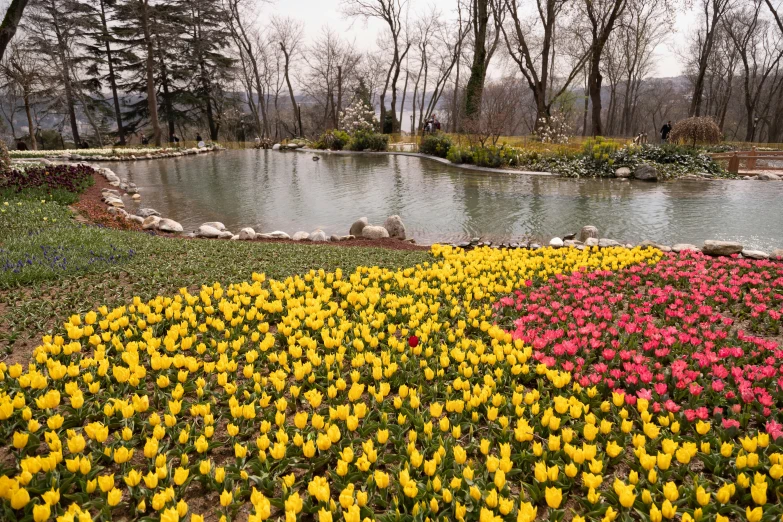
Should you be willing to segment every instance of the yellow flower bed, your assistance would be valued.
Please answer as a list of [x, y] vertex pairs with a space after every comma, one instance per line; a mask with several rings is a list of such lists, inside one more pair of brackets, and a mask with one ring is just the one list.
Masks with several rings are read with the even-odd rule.
[[468, 252], [435, 245], [436, 262], [392, 271], [364, 266], [349, 274], [315, 271], [278, 282], [254, 273], [252, 281], [228, 286], [205, 286], [195, 295], [182, 288], [180, 294], [72, 317], [59, 336], [45, 336], [28, 367], [0, 364], [0, 436], [6, 457], [0, 463], [0, 520], [89, 520], [93, 517], [200, 521], [206, 513], [192, 508], [198, 497], [212, 505], [211, 516], [254, 521], [270, 519], [366, 520], [531, 520], [545, 516], [610, 521], [616, 519], [725, 519], [727, 505], [739, 518], [760, 521], [771, 483], [783, 475], [783, 464], [764, 433], [720, 444], [711, 425], [701, 422], [684, 429], [672, 414], [651, 414], [644, 399], [629, 407], [622, 396], [579, 387], [569, 375], [532, 362], [533, 350], [493, 323], [493, 302], [527, 282], [577, 270], [617, 270], [633, 264], [658, 262], [660, 251], [635, 249], [507, 251], [481, 249]]

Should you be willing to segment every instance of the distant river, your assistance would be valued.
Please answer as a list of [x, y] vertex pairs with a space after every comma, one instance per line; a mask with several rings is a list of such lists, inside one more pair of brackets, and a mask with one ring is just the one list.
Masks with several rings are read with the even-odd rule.
[[699, 244], [706, 239], [738, 240], [748, 247], [766, 249], [783, 247], [783, 182], [732, 181], [649, 183], [636, 181], [600, 180], [577, 180], [555, 177], [489, 173], [462, 169], [421, 158], [385, 155], [321, 155], [317, 162], [310, 153], [244, 150], [168, 159], [107, 164], [120, 176], [137, 184], [143, 197], [142, 204], [182, 223], [186, 230], [194, 230], [205, 221], [222, 221], [234, 234], [247, 225], [259, 232], [282, 230], [292, 234], [299, 230], [312, 231], [319, 227], [329, 234], [347, 234], [352, 222], [364, 215], [374, 224], [382, 224], [388, 215], [400, 214], [409, 232], [419, 243], [454, 242], [479, 237], [494, 241], [530, 238], [542, 240], [578, 231], [583, 224], [597, 225], [602, 235], [628, 243], [647, 239], [668, 244], [683, 242]]

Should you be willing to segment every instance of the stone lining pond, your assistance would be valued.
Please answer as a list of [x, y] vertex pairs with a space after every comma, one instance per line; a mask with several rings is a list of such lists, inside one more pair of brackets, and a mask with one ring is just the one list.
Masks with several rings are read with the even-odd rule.
[[495, 241], [529, 238], [543, 240], [577, 231], [585, 224], [598, 225], [602, 236], [625, 242], [639, 242], [645, 238], [664, 244], [685, 242], [699, 244], [706, 239], [737, 240], [748, 248], [769, 249], [783, 246], [783, 183], [755, 181], [683, 181], [667, 183], [609, 180], [577, 180], [546, 176], [495, 174], [466, 170], [416, 157], [384, 155], [320, 155], [321, 161], [314, 161], [311, 153], [244, 150], [199, 156], [113, 164], [111, 168], [121, 177], [137, 184], [142, 195], [141, 204], [130, 203], [127, 210], [132, 213], [139, 206], [156, 208], [163, 215], [181, 222], [187, 232], [195, 229], [205, 221], [221, 221], [233, 232], [250, 225], [258, 232], [283, 230], [291, 234], [299, 230], [312, 231], [319, 227], [328, 234], [347, 234], [352, 221], [367, 215], [371, 223], [382, 224], [386, 217], [396, 213], [403, 218], [409, 235], [420, 243], [455, 242], [477, 237]]

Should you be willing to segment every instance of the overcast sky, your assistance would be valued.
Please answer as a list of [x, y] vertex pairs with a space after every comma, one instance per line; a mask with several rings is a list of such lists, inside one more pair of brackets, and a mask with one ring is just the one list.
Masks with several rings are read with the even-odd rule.
[[[278, 15], [287, 16], [301, 20], [305, 25], [305, 33], [309, 39], [318, 34], [325, 25], [343, 33], [345, 37], [356, 42], [359, 49], [372, 48], [375, 44], [377, 32], [384, 29], [380, 22], [372, 21], [367, 24], [360, 20], [347, 18], [341, 13], [341, 0], [293, 0], [289, 1], [279, 1], [263, 7], [266, 12], [273, 11]], [[693, 12], [679, 14], [667, 40], [656, 48], [657, 66], [653, 76], [664, 77], [679, 76], [682, 72], [680, 61], [673, 47], [682, 42], [682, 37], [696, 20]], [[443, 13], [449, 13], [454, 10], [455, 0], [409, 0], [413, 10], [428, 11], [428, 6], [437, 6]]]

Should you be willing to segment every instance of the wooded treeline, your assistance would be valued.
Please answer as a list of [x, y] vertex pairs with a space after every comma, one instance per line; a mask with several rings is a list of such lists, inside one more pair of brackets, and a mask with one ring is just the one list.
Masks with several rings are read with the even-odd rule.
[[[731, 140], [783, 142], [783, 3], [779, 0], [610, 0], [454, 0], [450, 8], [427, 7], [411, 0], [342, 0], [343, 15], [378, 28], [376, 45], [369, 50], [329, 27], [306, 29], [299, 20], [275, 15], [274, 4], [260, 0], [30, 0], [0, 64], [1, 87], [0, 110], [6, 135], [31, 147], [76, 144], [138, 143], [143, 132], [153, 144], [164, 144], [176, 136], [187, 139], [238, 140], [313, 136], [340, 125], [340, 111], [354, 100], [363, 99], [377, 110], [383, 132], [411, 132], [436, 113], [445, 130], [465, 133], [493, 124], [502, 134], [530, 134], [554, 116], [569, 123], [572, 134], [617, 136], [654, 135], [664, 122], [692, 115], [711, 115]], [[678, 49], [686, 76], [665, 79], [666, 71], [657, 70], [655, 49], [664, 43]], [[674, 19], [689, 11], [696, 21], [689, 34], [675, 34], [671, 29]]]

